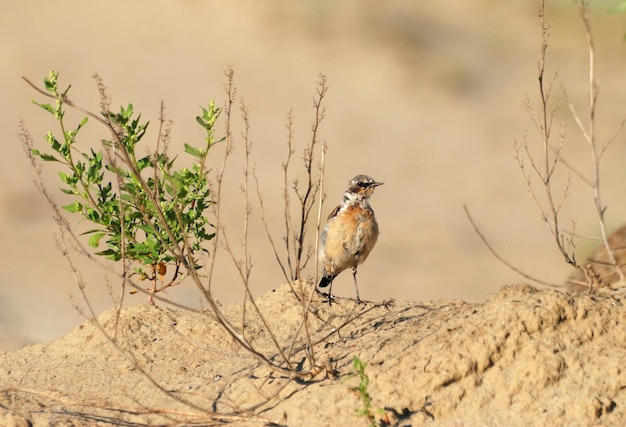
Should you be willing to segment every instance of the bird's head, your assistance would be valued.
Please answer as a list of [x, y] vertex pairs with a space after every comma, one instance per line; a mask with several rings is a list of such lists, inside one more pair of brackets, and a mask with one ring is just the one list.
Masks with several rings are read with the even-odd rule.
[[378, 182], [369, 176], [365, 175], [358, 175], [351, 179], [346, 190], [346, 192], [366, 198], [370, 197], [376, 187], [383, 184], [382, 182]]

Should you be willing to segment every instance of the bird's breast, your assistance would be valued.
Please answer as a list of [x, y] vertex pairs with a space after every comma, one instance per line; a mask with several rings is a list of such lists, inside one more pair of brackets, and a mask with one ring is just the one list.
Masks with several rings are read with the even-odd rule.
[[324, 250], [326, 257], [332, 259], [350, 258], [351, 259], [358, 255], [360, 262], [364, 261], [367, 256], [376, 242], [378, 235], [378, 225], [375, 219], [373, 210], [359, 206], [350, 206], [339, 211], [336, 216], [331, 219], [325, 228]]

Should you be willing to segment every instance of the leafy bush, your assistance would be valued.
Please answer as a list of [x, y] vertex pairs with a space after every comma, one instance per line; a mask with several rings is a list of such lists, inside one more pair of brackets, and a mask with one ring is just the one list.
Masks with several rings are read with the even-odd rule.
[[[62, 136], [58, 139], [51, 130], [45, 137], [53, 151], [46, 153], [31, 148], [32, 153], [47, 162], [59, 162], [66, 171], [58, 173], [63, 185], [61, 191], [74, 197], [72, 203], [62, 207], [68, 212], [80, 214], [95, 226], [84, 233], [90, 235], [88, 245], [99, 249], [102, 240], [107, 247], [95, 253], [114, 261], [127, 260], [134, 263], [133, 272], [139, 279], [152, 281], [152, 294], [178, 283], [183, 276], [180, 267], [198, 269], [194, 254], [206, 250], [202, 245], [216, 236], [203, 213], [212, 202], [206, 175], [205, 161], [212, 146], [219, 142], [214, 135], [214, 125], [221, 111], [212, 101], [196, 120], [206, 131], [205, 145], [200, 149], [185, 143], [185, 152], [194, 158], [192, 169], [175, 167], [178, 156], [171, 158], [167, 153], [167, 136], [160, 134], [156, 151], [138, 158], [136, 151], [150, 123], [141, 121], [141, 115], [135, 115], [132, 104], [120, 108], [118, 114], [105, 110], [100, 117], [89, 113], [74, 127], [68, 130], [64, 107], [70, 87], [60, 91], [57, 72], [51, 71], [49, 77], [44, 79], [45, 88], [55, 100], [55, 104], [34, 102], [52, 115], [58, 121]], [[77, 142], [78, 133], [88, 123], [89, 115], [107, 125], [113, 131], [111, 140], [103, 140], [101, 150], [84, 150]], [[168, 265], [175, 265], [171, 281], [161, 289], [157, 288], [157, 277], [166, 275]]]

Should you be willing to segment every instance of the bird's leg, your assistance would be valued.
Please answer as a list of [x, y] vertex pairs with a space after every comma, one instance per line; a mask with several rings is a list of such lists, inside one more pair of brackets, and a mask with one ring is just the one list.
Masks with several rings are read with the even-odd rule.
[[329, 305], [330, 307], [332, 304], [332, 298], [333, 300], [332, 291], [332, 287], [335, 277], [336, 277], [335, 270], [334, 262], [331, 262], [330, 271], [330, 281], [328, 285], [329, 286], [328, 291], [326, 295], [328, 299]]
[[361, 300], [359, 294], [358, 286], [357, 281], [356, 275], [357, 273], [357, 265], [355, 265], [352, 269], [356, 293], [356, 298], [357, 302], [360, 302]]
[[[316, 292], [322, 296], [326, 298], [328, 298], [329, 304], [330, 306], [331, 304], [331, 300], [333, 299], [332, 294], [332, 284], [334, 280], [335, 276], [326, 276], [324, 277], [323, 277], [319, 284], [316, 288]], [[328, 285], [328, 292], [322, 292], [319, 287], [327, 287]]]
[[334, 279], [333, 277], [330, 282], [327, 296], [329, 305], [330, 307], [332, 304], [332, 298], [333, 300], [332, 293], [332, 287]]

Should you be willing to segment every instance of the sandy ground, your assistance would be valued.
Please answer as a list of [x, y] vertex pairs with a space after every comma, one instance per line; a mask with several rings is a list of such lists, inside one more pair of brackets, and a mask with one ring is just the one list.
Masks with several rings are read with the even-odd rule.
[[[123, 310], [117, 332], [117, 350], [91, 321], [54, 343], [29, 346], [15, 353], [1, 353], [0, 421], [10, 426], [129, 425], [187, 425], [229, 421], [239, 425], [368, 425], [355, 414], [363, 403], [352, 389], [360, 383], [352, 364], [354, 355], [366, 363], [367, 389], [378, 425], [500, 425], [515, 426], [542, 425], [623, 425], [626, 421], [626, 374], [623, 368], [626, 313], [622, 295], [577, 293], [570, 295], [556, 291], [541, 291], [524, 284], [505, 287], [486, 303], [472, 304], [457, 300], [419, 302], [395, 301], [379, 304], [340, 300], [331, 306], [314, 298], [309, 325], [317, 365], [327, 368], [314, 377], [291, 381], [267, 367], [237, 345], [211, 317], [203, 314], [140, 306]], [[303, 337], [297, 338], [302, 310], [287, 284], [260, 297], [257, 302], [268, 324], [264, 328], [248, 307], [245, 336], [254, 349], [279, 365], [281, 358], [266, 331], [271, 330], [296, 369], [310, 370], [303, 351]], [[241, 325], [241, 305], [233, 305], [223, 311], [233, 324]], [[108, 333], [113, 333], [113, 311], [100, 315], [99, 322]]]

